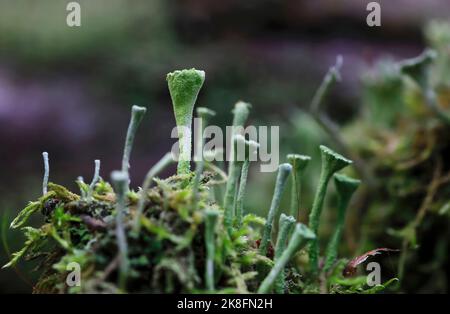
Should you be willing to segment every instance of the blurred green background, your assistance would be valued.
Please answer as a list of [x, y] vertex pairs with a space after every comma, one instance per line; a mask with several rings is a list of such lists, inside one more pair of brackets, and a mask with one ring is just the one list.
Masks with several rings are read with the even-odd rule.
[[[121, 153], [131, 105], [142, 105], [150, 108], [136, 140], [131, 169], [132, 185], [137, 188], [149, 167], [171, 148], [170, 132], [175, 123], [165, 79], [165, 74], [175, 69], [195, 67], [207, 71], [206, 83], [198, 99], [198, 105], [210, 107], [218, 113], [212, 123], [223, 126], [230, 124], [232, 107], [237, 100], [251, 102], [253, 107], [249, 123], [256, 125], [280, 125], [281, 157], [288, 153], [310, 154], [316, 161], [308, 171], [304, 198], [305, 216], [319, 172], [318, 144], [333, 145], [326, 133], [304, 112], [329, 66], [333, 65], [338, 54], [344, 56], [343, 80], [332, 92], [325, 111], [342, 126], [351, 124], [363, 114], [370, 99], [362, 79], [383, 57], [397, 60], [417, 56], [428, 44], [424, 36], [424, 28], [432, 19], [449, 19], [450, 2], [443, 0], [424, 1], [416, 0], [378, 1], [382, 8], [382, 27], [374, 28], [366, 26], [366, 1], [357, 0], [335, 1], [330, 0], [300, 1], [251, 0], [247, 1], [224, 0], [218, 1], [196, 0], [174, 1], [152, 0], [79, 0], [82, 10], [81, 27], [69, 28], [66, 24], [66, 6], [69, 1], [51, 0], [0, 0], [0, 213], [3, 218], [3, 241], [0, 253], [0, 264], [6, 264], [8, 252], [17, 250], [22, 239], [18, 232], [9, 232], [5, 227], [17, 212], [40, 193], [42, 170], [41, 151], [49, 151], [51, 163], [50, 180], [74, 189], [77, 176], [91, 177], [94, 159], [102, 159], [102, 176], [108, 178], [108, 173], [120, 165]], [[275, 174], [260, 174], [256, 168], [251, 174], [247, 201], [249, 209], [262, 214], [267, 211]], [[30, 292], [34, 278], [29, 266], [20, 264], [18, 269], [0, 271], [0, 292]], [[447, 285], [439, 281], [435, 284], [413, 284], [404, 291], [423, 292], [445, 292]], [[348, 235], [343, 253], [350, 257], [362, 250], [360, 235]], [[383, 236], [370, 244], [399, 246], [397, 242], [385, 241]], [[448, 242], [444, 246], [443, 266], [448, 268]], [[345, 133], [349, 138], [358, 137], [358, 131], [353, 130]], [[354, 208], [349, 215], [363, 215], [358, 208]], [[396, 267], [392, 260], [389, 272], [395, 275]], [[324, 218], [332, 224], [333, 214]]]

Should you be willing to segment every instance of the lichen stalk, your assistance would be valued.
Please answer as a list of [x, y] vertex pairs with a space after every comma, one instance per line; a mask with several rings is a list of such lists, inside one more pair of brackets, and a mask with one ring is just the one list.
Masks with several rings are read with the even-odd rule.
[[194, 106], [200, 90], [205, 80], [205, 72], [194, 69], [185, 70], [175, 71], [167, 75], [168, 86], [173, 106], [177, 127], [179, 142], [179, 159], [177, 169], [177, 174], [188, 174], [190, 171], [190, 165], [192, 145], [192, 119]]
[[233, 139], [233, 144], [234, 148], [232, 158], [233, 162], [233, 166], [228, 176], [225, 193], [224, 200], [224, 224], [227, 231], [230, 236], [231, 236], [233, 229], [233, 220], [235, 215], [234, 210], [236, 200], [238, 180], [242, 165], [242, 162], [237, 161], [237, 145], [245, 145], [245, 138], [241, 135], [236, 135]]
[[[296, 219], [292, 216], [288, 216], [283, 213], [279, 217], [279, 225], [278, 232], [275, 249], [275, 254], [274, 258], [276, 262], [281, 256], [285, 249], [287, 244], [287, 240], [295, 225]], [[285, 291], [285, 277], [283, 269], [279, 275], [275, 282], [275, 292], [282, 295]]]
[[247, 180], [248, 180], [248, 173], [251, 159], [252, 161], [256, 155], [259, 145], [257, 142], [250, 140], [245, 141], [246, 148], [245, 157], [245, 161], [243, 162], [240, 177], [239, 187], [236, 199], [236, 224], [238, 228], [241, 227], [242, 223], [244, 202]]
[[43, 195], [47, 194], [48, 190], [48, 186], [49, 174], [49, 159], [47, 151], [42, 153], [44, 164], [44, 174], [43, 178], [42, 191]]
[[[130, 157], [133, 146], [134, 141], [137, 130], [142, 121], [147, 109], [144, 107], [133, 105], [131, 112], [131, 117], [128, 128], [126, 136], [123, 155], [122, 160], [122, 172], [126, 173], [129, 179]], [[128, 183], [127, 184], [127, 191], [128, 189]]]
[[215, 245], [215, 230], [217, 223], [219, 215], [218, 210], [208, 209], [205, 212], [205, 235], [206, 257], [205, 278], [205, 282], [207, 290], [211, 292], [214, 291], [214, 283], [215, 279], [214, 270]]
[[198, 193], [200, 181], [204, 168], [204, 154], [203, 150], [204, 144], [204, 138], [203, 134], [206, 127], [209, 121], [209, 118], [214, 117], [216, 113], [208, 108], [202, 107], [197, 107], [197, 115], [200, 120], [200, 133], [197, 139], [197, 146], [196, 167], [194, 180], [192, 188], [193, 201], [192, 203], [194, 207], [197, 206], [198, 198]]
[[122, 291], [125, 291], [127, 278], [129, 269], [128, 248], [127, 239], [125, 233], [124, 219], [124, 215], [126, 208], [126, 194], [128, 186], [128, 177], [126, 173], [122, 171], [113, 171], [111, 174], [111, 180], [113, 184], [115, 191], [117, 200], [116, 211], [116, 234], [118, 250], [119, 262], [119, 268], [118, 285]]
[[301, 195], [301, 180], [305, 169], [309, 163], [311, 157], [303, 155], [293, 154], [288, 154], [287, 158], [293, 169], [291, 179], [292, 184], [291, 189], [291, 202], [290, 215], [294, 217], [298, 220], [299, 213], [300, 209]]
[[263, 281], [257, 291], [257, 293], [262, 294], [270, 293], [271, 290], [276, 280], [280, 274], [291, 258], [295, 255], [297, 251], [309, 241], [315, 239], [315, 234], [308, 228], [304, 225], [300, 223], [296, 225], [287, 247], [276, 261], [275, 264], [269, 273]]
[[344, 175], [336, 174], [334, 176], [334, 181], [338, 197], [338, 213], [336, 225], [334, 232], [328, 244], [326, 251], [326, 255], [324, 266], [324, 271], [327, 272], [332, 266], [337, 259], [338, 249], [339, 244], [344, 226], [345, 222], [345, 216], [347, 208], [352, 196], [362, 181], [353, 179]]
[[95, 160], [94, 163], [95, 164], [94, 175], [89, 187], [87, 198], [89, 201], [92, 200], [93, 195], [96, 183], [99, 181], [100, 177], [100, 168], [101, 164], [100, 160]]
[[273, 222], [280, 203], [282, 194], [284, 190], [288, 177], [292, 170], [292, 166], [288, 163], [284, 163], [279, 166], [276, 181], [275, 187], [272, 199], [271, 204], [267, 217], [266, 222], [264, 226], [262, 239], [261, 241], [259, 250], [261, 255], [266, 255], [270, 240]]
[[[231, 138], [233, 139], [235, 136], [239, 134], [239, 128], [244, 126], [248, 118], [250, 112], [251, 104], [242, 101], [238, 101], [235, 105], [233, 110], [232, 111], [233, 115], [232, 130]], [[229, 162], [228, 169], [228, 173], [230, 174], [233, 168], [234, 162], [232, 157]], [[230, 156], [234, 156], [234, 147], [232, 144], [231, 147]]]
[[[353, 162], [344, 157], [325, 146], [321, 145], [320, 147], [321, 153], [321, 172], [319, 181], [309, 218], [309, 227], [314, 234], [318, 235], [319, 224], [323, 206], [327, 190], [328, 183], [333, 174], [338, 171], [351, 164]], [[310, 269], [313, 274], [316, 274], [318, 270], [318, 259], [319, 253], [318, 236], [309, 243], [309, 251]]]

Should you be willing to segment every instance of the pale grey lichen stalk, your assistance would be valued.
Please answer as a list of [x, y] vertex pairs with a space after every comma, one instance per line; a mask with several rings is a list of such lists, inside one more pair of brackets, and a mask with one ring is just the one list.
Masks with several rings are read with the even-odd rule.
[[231, 236], [233, 229], [233, 220], [235, 215], [234, 211], [237, 194], [237, 187], [242, 164], [242, 161], [238, 161], [237, 150], [238, 146], [244, 147], [246, 139], [241, 135], [237, 134], [233, 139], [233, 146], [234, 146], [232, 158], [233, 162], [233, 166], [230, 170], [228, 176], [224, 198], [224, 224], [227, 231], [230, 236]]
[[264, 226], [262, 239], [260, 245], [260, 254], [264, 256], [266, 255], [270, 240], [271, 236], [273, 222], [280, 203], [282, 194], [284, 190], [288, 177], [292, 170], [292, 166], [287, 163], [279, 165], [274, 192], [270, 208], [267, 217], [266, 222]]
[[44, 164], [44, 172], [42, 188], [43, 195], [47, 194], [48, 190], [47, 185], [48, 187], [49, 173], [49, 159], [47, 151], [42, 153]]
[[211, 292], [214, 291], [214, 283], [215, 279], [214, 270], [215, 243], [215, 230], [217, 223], [219, 215], [219, 211], [212, 209], [206, 209], [205, 212], [205, 236], [206, 256], [205, 279], [206, 288]]
[[244, 200], [249, 168], [251, 160], [256, 160], [257, 151], [260, 145], [256, 142], [251, 140], [245, 140], [245, 160], [242, 165], [238, 192], [236, 200], [235, 213], [236, 211], [236, 224], [238, 228], [241, 227], [242, 223], [244, 203]]
[[188, 174], [190, 171], [190, 164], [192, 144], [192, 119], [194, 106], [200, 90], [205, 80], [205, 72], [194, 69], [187, 70], [175, 71], [174, 72], [167, 74], [167, 78], [169, 90], [171, 97], [178, 131], [179, 145], [179, 158], [177, 170], [178, 174]]
[[290, 215], [298, 219], [299, 212], [300, 208], [301, 192], [301, 180], [305, 169], [309, 163], [311, 159], [311, 157], [303, 155], [293, 154], [288, 154], [287, 158], [293, 169], [292, 173], [291, 202], [291, 206]]
[[[295, 225], [296, 219], [292, 216], [288, 216], [282, 213], [279, 219], [279, 225], [278, 232], [275, 249], [275, 254], [274, 258], [276, 262], [281, 256], [285, 249], [287, 244], [287, 240]], [[283, 269], [275, 282], [275, 292], [282, 295], [285, 291], [285, 277]]]
[[[242, 101], [238, 101], [235, 105], [232, 111], [233, 115], [232, 130], [231, 138], [233, 139], [236, 135], [240, 134], [239, 132], [239, 128], [243, 128], [248, 118], [250, 112], [251, 104]], [[230, 158], [228, 169], [228, 174], [231, 173], [234, 166], [234, 162], [233, 158]], [[231, 145], [230, 154], [231, 157], [234, 156], [234, 145]]]
[[[147, 109], [144, 107], [133, 105], [131, 112], [131, 117], [128, 128], [125, 142], [123, 155], [122, 162], [122, 170], [129, 178], [130, 157], [135, 137], [138, 128], [142, 121]], [[128, 182], [127, 184], [127, 191], [128, 189]]]
[[124, 218], [126, 207], [126, 195], [128, 187], [128, 176], [125, 172], [121, 171], [113, 171], [111, 174], [111, 180], [113, 184], [117, 199], [116, 214], [116, 235], [118, 248], [119, 264], [119, 268], [118, 285], [124, 292], [126, 288], [126, 282], [129, 269], [128, 251], [128, 247], [127, 240], [125, 233]]
[[94, 192], [95, 186], [99, 180], [100, 178], [100, 168], [101, 164], [100, 160], [96, 160], [94, 161], [95, 165], [94, 174], [91, 184], [90, 183], [89, 188], [87, 198], [89, 201], [93, 199], [92, 198]]
[[[321, 154], [321, 172], [319, 181], [309, 218], [309, 227], [314, 234], [318, 235], [319, 224], [323, 206], [327, 190], [328, 183], [333, 174], [351, 164], [352, 162], [329, 148], [322, 145], [320, 146]], [[309, 251], [310, 267], [313, 274], [316, 274], [318, 270], [318, 264], [319, 250], [318, 239], [316, 238], [309, 243]]]
[[263, 281], [258, 289], [257, 293], [263, 294], [270, 293], [273, 286], [276, 280], [289, 261], [296, 253], [301, 247], [305, 245], [307, 241], [311, 241], [316, 237], [314, 233], [304, 225], [299, 222], [295, 227], [295, 228], [291, 237], [288, 245], [281, 255], [275, 262], [275, 264], [269, 273]]
[[196, 207], [198, 200], [198, 191], [201, 177], [203, 173], [204, 167], [204, 154], [203, 150], [204, 146], [204, 139], [203, 134], [206, 127], [208, 123], [210, 118], [215, 116], [216, 113], [214, 111], [204, 107], [198, 107], [196, 111], [198, 116], [200, 120], [200, 133], [197, 137], [197, 142], [196, 146], [197, 150], [195, 176], [192, 189], [193, 201], [193, 206]]
[[345, 220], [345, 213], [351, 198], [354, 193], [362, 181], [345, 176], [346, 175], [334, 174], [334, 181], [338, 197], [338, 215], [335, 230], [328, 244], [325, 257], [326, 255], [324, 266], [324, 271], [328, 271], [337, 259], [339, 243], [344, 228]]

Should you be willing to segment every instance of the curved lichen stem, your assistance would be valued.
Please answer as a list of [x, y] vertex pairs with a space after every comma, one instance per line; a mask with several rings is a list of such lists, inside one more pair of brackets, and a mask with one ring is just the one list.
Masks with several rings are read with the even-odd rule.
[[433, 60], [437, 58], [437, 52], [431, 49], [426, 49], [422, 54], [414, 58], [408, 59], [398, 63], [401, 73], [407, 75], [417, 82], [423, 93], [426, 106], [431, 110], [436, 117], [446, 124], [450, 124], [450, 114], [443, 110], [440, 106], [437, 99], [436, 94], [431, 85], [430, 78], [430, 66]]
[[305, 169], [309, 163], [311, 157], [303, 155], [293, 154], [288, 154], [287, 158], [293, 169], [292, 174], [291, 200], [291, 204], [290, 215], [294, 217], [298, 220], [299, 212], [300, 208], [301, 192], [301, 180]]
[[89, 186], [88, 195], [87, 193], [87, 198], [90, 202], [92, 199], [96, 183], [99, 181], [100, 177], [100, 168], [101, 164], [100, 160], [95, 160], [94, 162], [95, 164], [94, 175], [92, 180]]
[[128, 185], [128, 177], [126, 173], [122, 171], [113, 171], [111, 174], [111, 180], [114, 186], [115, 191], [117, 200], [116, 213], [116, 233], [117, 243], [119, 255], [119, 268], [118, 285], [122, 291], [126, 291], [126, 284], [129, 268], [128, 252], [128, 248], [127, 239], [125, 233], [124, 219], [124, 215], [126, 208], [126, 196]]
[[263, 281], [258, 289], [257, 293], [262, 294], [270, 293], [273, 285], [280, 274], [289, 261], [296, 253], [300, 248], [306, 244], [306, 242], [315, 239], [315, 234], [309, 229], [305, 225], [298, 223], [295, 228], [291, 237], [288, 245], [281, 255], [275, 262], [275, 264], [269, 273]]
[[288, 163], [284, 163], [279, 166], [276, 181], [275, 187], [270, 208], [267, 217], [266, 222], [264, 226], [263, 233], [259, 249], [261, 255], [265, 256], [270, 242], [273, 223], [277, 211], [280, 203], [282, 194], [284, 190], [288, 177], [292, 170], [292, 166]]
[[[233, 115], [232, 130], [231, 138], [233, 139], [236, 135], [240, 134], [239, 132], [239, 128], [243, 127], [245, 124], [248, 118], [250, 112], [251, 104], [242, 101], [238, 101], [235, 105], [233, 110], [232, 111]], [[233, 158], [231, 158], [229, 162], [228, 170], [228, 174], [230, 174], [231, 173], [234, 166], [234, 162]], [[234, 149], [234, 145], [231, 145], [230, 154], [231, 157], [235, 155]]]
[[[122, 160], [122, 172], [126, 173], [129, 179], [130, 157], [133, 146], [134, 141], [137, 130], [142, 121], [147, 109], [144, 107], [133, 105], [131, 112], [131, 117], [128, 128], [126, 136], [123, 155]], [[128, 182], [127, 184], [127, 190], [129, 189]]]
[[[327, 189], [328, 183], [333, 174], [351, 164], [353, 162], [347, 159], [325, 146], [321, 145], [320, 147], [321, 153], [321, 163], [322, 161], [320, 178], [309, 217], [309, 227], [314, 234], [318, 235], [319, 224]], [[313, 274], [317, 274], [318, 270], [318, 261], [319, 253], [318, 236], [309, 243], [309, 249], [310, 269]]]
[[[286, 216], [283, 212], [279, 219], [279, 225], [278, 232], [275, 249], [275, 255], [274, 257], [276, 262], [280, 258], [285, 249], [287, 244], [287, 240], [295, 225], [296, 219], [292, 216]], [[285, 291], [285, 276], [283, 270], [282, 270], [275, 283], [275, 292], [282, 295]]]
[[43, 195], [47, 194], [48, 190], [48, 186], [49, 174], [49, 159], [47, 151], [42, 153], [44, 164], [44, 174], [43, 178], [42, 191]]
[[205, 279], [206, 288], [211, 292], [214, 291], [214, 283], [215, 279], [214, 270], [215, 245], [215, 230], [219, 214], [217, 210], [207, 209], [205, 212], [205, 236], [206, 256]]
[[199, 199], [198, 192], [201, 177], [203, 173], [205, 161], [204, 160], [204, 154], [203, 150], [204, 144], [204, 139], [203, 134], [208, 122], [209, 122], [209, 118], [214, 117], [216, 113], [208, 108], [202, 107], [197, 107], [197, 115], [200, 120], [200, 133], [197, 139], [197, 143], [196, 148], [197, 152], [196, 161], [196, 167], [194, 180], [192, 188], [192, 194], [193, 198], [192, 203], [193, 207], [197, 207], [198, 197]]
[[167, 77], [168, 86], [173, 106], [177, 127], [179, 143], [179, 158], [177, 172], [179, 175], [184, 174], [188, 174], [190, 171], [190, 166], [192, 143], [192, 134], [191, 130], [192, 126], [192, 119], [194, 106], [200, 90], [205, 80], [205, 72], [194, 69], [187, 70], [175, 71], [166, 75]]
[[322, 110], [321, 106], [323, 105], [324, 101], [331, 89], [336, 83], [341, 81], [341, 73], [340, 73], [343, 63], [343, 56], [338, 55], [334, 66], [330, 67], [315, 94], [310, 104], [309, 110], [314, 120], [323, 128], [333, 141], [336, 146], [345, 154], [349, 156], [354, 162], [354, 166], [367, 185], [372, 186], [376, 184], [370, 171], [370, 169], [360, 157], [352, 151], [341, 135], [340, 127], [325, 113]]
[[329, 242], [326, 250], [324, 268], [325, 273], [332, 267], [336, 260], [338, 255], [338, 248], [345, 222], [345, 216], [348, 205], [352, 196], [362, 181], [345, 176], [346, 175], [334, 174], [334, 181], [338, 197], [338, 215], [335, 230]]
[[171, 164], [174, 160], [172, 154], [168, 152], [148, 171], [145, 177], [139, 199], [136, 212], [133, 223], [133, 231], [138, 234], [141, 226], [140, 219], [143, 213], [145, 205], [145, 202], [147, 198], [147, 194], [156, 175], [157, 175]]
[[237, 161], [237, 147], [245, 145], [245, 138], [241, 135], [237, 135], [233, 137], [233, 154], [231, 157], [233, 162], [233, 166], [230, 171], [228, 177], [225, 193], [224, 200], [224, 224], [227, 231], [230, 236], [231, 236], [233, 228], [233, 220], [235, 215], [234, 211], [237, 193], [237, 187], [239, 178], [240, 170], [241, 172], [242, 162]]
[[242, 224], [243, 212], [245, 193], [248, 176], [249, 167], [252, 160], [256, 160], [257, 151], [260, 145], [256, 142], [251, 140], [245, 140], [245, 160], [242, 165], [241, 170], [240, 178], [239, 187], [236, 200], [236, 224], [239, 229]]

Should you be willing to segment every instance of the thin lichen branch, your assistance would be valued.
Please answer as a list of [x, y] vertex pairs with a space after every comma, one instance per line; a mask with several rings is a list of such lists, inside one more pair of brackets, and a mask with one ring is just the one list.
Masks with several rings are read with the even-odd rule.
[[256, 142], [251, 140], [246, 140], [245, 143], [246, 156], [242, 166], [241, 172], [238, 192], [236, 202], [236, 224], [239, 229], [242, 224], [244, 202], [246, 186], [248, 177], [248, 173], [251, 160], [254, 160], [254, 158], [257, 154], [257, 151], [260, 145]]
[[341, 81], [341, 70], [343, 63], [343, 56], [338, 55], [334, 66], [330, 67], [328, 71], [316, 92], [310, 104], [309, 110], [314, 120], [323, 128], [340, 150], [354, 161], [354, 166], [360, 175], [365, 180], [366, 184], [373, 187], [375, 183], [369, 169], [370, 169], [360, 157], [356, 155], [342, 137], [339, 126], [332, 120], [331, 120], [327, 114], [323, 112], [322, 108], [324, 101], [331, 89], [336, 83]]
[[[130, 157], [135, 137], [138, 128], [142, 121], [147, 109], [144, 107], [133, 105], [131, 112], [131, 117], [128, 128], [125, 142], [123, 155], [122, 162], [122, 171], [126, 173], [129, 178]], [[127, 184], [127, 191], [128, 189], [128, 182]]]
[[214, 269], [215, 247], [215, 230], [219, 215], [219, 211], [211, 209], [207, 209], [205, 212], [205, 235], [206, 257], [205, 278], [205, 282], [207, 290], [211, 292], [214, 291], [214, 286], [215, 278]]
[[209, 118], [214, 117], [216, 113], [214, 111], [204, 107], [197, 107], [197, 115], [200, 120], [200, 133], [197, 139], [197, 147], [196, 165], [195, 176], [192, 189], [193, 201], [192, 203], [194, 207], [197, 206], [198, 198], [198, 191], [201, 177], [203, 173], [204, 167], [204, 151], [203, 153], [204, 145], [204, 138], [203, 134], [206, 127], [209, 121]]
[[292, 170], [292, 166], [288, 163], [284, 163], [279, 166], [276, 181], [275, 187], [270, 208], [268, 213], [266, 222], [264, 226], [263, 233], [261, 241], [259, 250], [261, 255], [266, 256], [270, 241], [273, 223], [275, 217], [279, 207], [281, 199], [288, 177]]
[[[295, 225], [296, 219], [292, 216], [286, 216], [283, 212], [279, 219], [279, 225], [278, 232], [275, 249], [275, 255], [274, 257], [276, 262], [280, 258], [285, 249], [287, 244], [287, 240]], [[282, 270], [275, 283], [275, 292], [279, 294], [283, 294], [286, 288], [284, 271]]]
[[[245, 124], [248, 118], [250, 112], [251, 104], [242, 101], [238, 101], [235, 105], [233, 110], [232, 111], [233, 115], [232, 130], [231, 138], [233, 139], [236, 135], [240, 134], [239, 132], [239, 128], [244, 127]], [[230, 160], [228, 168], [228, 174], [230, 174], [234, 166], [234, 162], [233, 158], [230, 158]], [[234, 156], [234, 147], [235, 146], [231, 145], [230, 157]]]
[[257, 293], [262, 294], [270, 293], [271, 289], [281, 272], [289, 261], [306, 242], [315, 239], [315, 234], [309, 229], [305, 225], [298, 223], [295, 227], [294, 231], [291, 237], [288, 245], [281, 255], [276, 261], [274, 265], [267, 276], [262, 282], [258, 289]]
[[92, 200], [92, 197], [95, 189], [95, 185], [96, 185], [100, 178], [100, 168], [101, 164], [100, 160], [95, 160], [95, 164], [94, 175], [90, 185], [89, 184], [89, 188], [87, 198], [88, 200]]
[[44, 163], [44, 174], [43, 178], [42, 191], [43, 195], [47, 194], [48, 189], [49, 171], [49, 157], [47, 152], [43, 152], [42, 154]]
[[[309, 218], [309, 227], [317, 236], [318, 233], [320, 218], [327, 190], [328, 183], [333, 174], [351, 164], [353, 162], [325, 146], [321, 145], [320, 147], [321, 153], [321, 172], [319, 181]], [[317, 238], [309, 243], [309, 251], [310, 267], [313, 274], [316, 274], [318, 270], [318, 265], [319, 249], [318, 240]]]
[[124, 216], [126, 209], [126, 196], [128, 185], [128, 181], [129, 179], [126, 173], [122, 171], [113, 171], [111, 174], [111, 180], [113, 184], [115, 191], [117, 199], [116, 214], [116, 235], [118, 248], [119, 260], [119, 268], [118, 285], [123, 292], [126, 288], [126, 283], [128, 275], [129, 270], [128, 249], [127, 239], [125, 233], [125, 229]]
[[431, 84], [430, 73], [430, 66], [437, 56], [437, 52], [432, 49], [426, 49], [422, 54], [414, 58], [408, 59], [398, 63], [401, 73], [410, 77], [419, 85], [423, 93], [426, 106], [443, 122], [450, 125], [450, 113], [448, 113], [439, 105], [436, 94]]
[[291, 206], [290, 215], [298, 219], [300, 209], [301, 191], [301, 181], [305, 169], [309, 163], [311, 159], [311, 157], [303, 155], [293, 154], [288, 154], [287, 158], [293, 169], [292, 175], [291, 198]]
[[360, 185], [361, 181], [339, 174], [334, 174], [334, 181], [338, 197], [338, 213], [336, 225], [335, 230], [329, 242], [326, 250], [324, 268], [325, 273], [332, 267], [336, 260], [338, 255], [338, 250], [339, 244], [344, 227], [345, 223], [345, 216], [348, 205], [352, 196], [358, 187]]
[[233, 137], [233, 147], [234, 147], [232, 156], [233, 166], [228, 176], [225, 193], [224, 200], [224, 224], [227, 231], [230, 236], [231, 236], [233, 229], [233, 220], [235, 215], [234, 210], [236, 201], [237, 193], [237, 187], [242, 164], [242, 162], [237, 161], [237, 146], [245, 146], [245, 138], [239, 134]]

